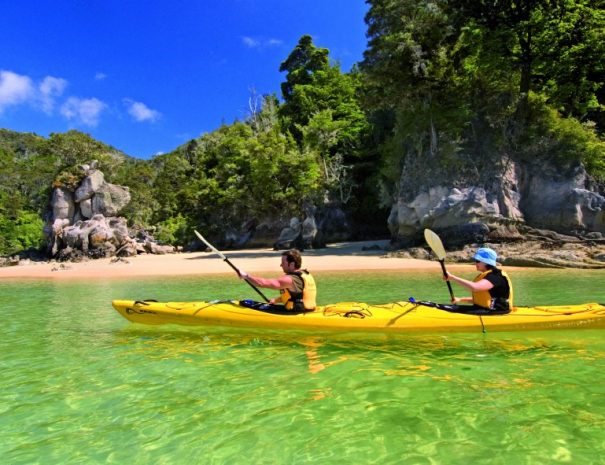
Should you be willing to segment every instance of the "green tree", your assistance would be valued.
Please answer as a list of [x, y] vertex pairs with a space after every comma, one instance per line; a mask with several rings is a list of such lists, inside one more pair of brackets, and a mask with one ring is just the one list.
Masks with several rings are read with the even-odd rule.
[[152, 221], [154, 223], [165, 221], [175, 216], [179, 213], [191, 209], [191, 205], [183, 199], [181, 193], [191, 181], [193, 170], [189, 162], [177, 152], [157, 156], [153, 160], [153, 166], [157, 171], [157, 175], [153, 182], [152, 189], [156, 203], [158, 208], [154, 210]]
[[162, 240], [187, 242], [195, 226], [216, 235], [239, 230], [243, 224], [269, 218], [288, 218], [294, 214], [299, 214], [305, 199], [320, 198], [320, 174], [315, 154], [302, 151], [290, 135], [282, 131], [277, 113], [277, 100], [267, 95], [262, 106], [251, 113], [247, 121], [238, 121], [230, 125], [224, 125], [216, 130], [188, 143], [171, 153], [156, 157], [151, 161], [157, 172], [151, 187], [151, 192], [157, 205], [152, 222], [159, 226], [158, 233]]
[[280, 64], [279, 72], [287, 72], [286, 81], [281, 84], [282, 96], [287, 101], [293, 97], [295, 86], [300, 85], [304, 85], [313, 83], [315, 73], [329, 69], [328, 49], [315, 47], [310, 35], [303, 35], [299, 40], [297, 45], [285, 61]]
[[43, 222], [39, 215], [35, 212], [16, 208], [14, 204], [10, 202], [10, 197], [4, 192], [0, 191], [0, 255], [5, 255], [15, 253], [30, 248], [37, 248], [41, 247]]
[[462, 143], [462, 136], [471, 117], [470, 101], [464, 98], [472, 87], [459, 74], [459, 68], [453, 58], [457, 37], [445, 8], [446, 1], [372, 0], [366, 18], [368, 26], [368, 48], [360, 65], [364, 80], [364, 104], [374, 115], [372, 119], [379, 122], [375, 127], [382, 135], [378, 142], [382, 161], [381, 168], [385, 203], [391, 202], [394, 196], [404, 193], [415, 195], [415, 191], [408, 189], [408, 184], [400, 179], [402, 172], [418, 180], [426, 179], [436, 183], [462, 168], [458, 157]]
[[129, 187], [131, 195], [131, 201], [119, 214], [126, 217], [134, 224], [141, 226], [147, 226], [151, 225], [155, 214], [159, 209], [159, 205], [154, 195], [153, 186], [158, 175], [158, 171], [154, 165], [149, 160], [131, 159], [130, 158], [125, 160], [123, 164], [119, 165], [112, 173], [112, 182], [121, 185]]
[[279, 111], [284, 118], [284, 126], [294, 137], [304, 153], [313, 154], [318, 159], [327, 199], [341, 203], [348, 202], [357, 183], [353, 175], [355, 163], [365, 156], [364, 145], [369, 129], [369, 123], [359, 103], [360, 76], [356, 69], [349, 73], [342, 73], [338, 64], [330, 65], [327, 49], [315, 47], [310, 36], [306, 35], [301, 37], [298, 44], [281, 66], [280, 71], [287, 71], [286, 80], [282, 85], [282, 93], [285, 100]]
[[80, 164], [98, 160], [101, 166], [110, 174], [114, 167], [121, 165], [126, 157], [126, 155], [114, 148], [94, 139], [89, 135], [75, 130], [71, 130], [64, 133], [52, 133], [48, 139], [47, 148], [48, 153], [58, 157], [61, 167], [69, 167]]
[[312, 115], [318, 104], [317, 100], [318, 96], [308, 92], [301, 92], [301, 86], [309, 86], [313, 89], [318, 73], [327, 71], [329, 68], [328, 49], [315, 47], [310, 35], [303, 35], [294, 49], [287, 58], [280, 66], [279, 71], [286, 72], [286, 80], [281, 84], [282, 96], [285, 102], [280, 108], [280, 112], [285, 122], [285, 129], [290, 131], [300, 143], [302, 138], [299, 127], [305, 126]]
[[[571, 116], [583, 121], [591, 117], [601, 121], [605, 106], [598, 96], [605, 77], [605, 2], [601, 0], [509, 0], [502, 1], [485, 0], [460, 0], [449, 3], [447, 8], [453, 19], [453, 23], [458, 29], [477, 28], [482, 30], [484, 46], [489, 45], [488, 54], [500, 57], [500, 64], [518, 77], [519, 113], [522, 118], [527, 117], [529, 92], [534, 92], [547, 95], [547, 103], [557, 109], [565, 116]], [[498, 40], [486, 40], [487, 36]], [[600, 132], [604, 131], [605, 127], [600, 127]]]
[[282, 133], [277, 126], [256, 134], [248, 123], [237, 122], [230, 126], [224, 126], [217, 131], [200, 138], [197, 164], [200, 168], [195, 172], [191, 184], [199, 200], [197, 204], [197, 216], [205, 223], [217, 223], [237, 228], [247, 220], [262, 217], [280, 216], [286, 212], [299, 210], [304, 198], [315, 195], [317, 184], [317, 162], [312, 155], [301, 153], [294, 141]]
[[[602, 42], [597, 44], [593, 39], [602, 36], [602, 14], [587, 1], [508, 0], [503, 2], [462, 0], [446, 1], [371, 0], [367, 17], [369, 46], [361, 66], [365, 79], [365, 101], [369, 109], [388, 118], [379, 118], [393, 126], [381, 127], [380, 150], [388, 193], [412, 196], [418, 193], [406, 187], [406, 177], [417, 179], [412, 185], [417, 190], [420, 184], [479, 182], [501, 171], [500, 163], [505, 155], [530, 159], [541, 157], [561, 158], [542, 151], [544, 144], [532, 144], [540, 128], [547, 126], [551, 146], [564, 147], [556, 141], [565, 138], [571, 129], [591, 132], [590, 126], [555, 124], [544, 105], [559, 109], [558, 119], [565, 116], [580, 118], [596, 108], [595, 99], [602, 82], [599, 65], [582, 64], [577, 52], [587, 45], [592, 47], [590, 58], [602, 57]], [[589, 137], [580, 137], [574, 137], [584, 161], [591, 159], [590, 167], [600, 166], [597, 145], [588, 146]], [[557, 66], [562, 60], [569, 69], [580, 68], [578, 86], [570, 92], [570, 74]], [[576, 38], [570, 41], [570, 34], [557, 35], [552, 28], [559, 32], [580, 29]], [[571, 105], [568, 95], [576, 99]]]

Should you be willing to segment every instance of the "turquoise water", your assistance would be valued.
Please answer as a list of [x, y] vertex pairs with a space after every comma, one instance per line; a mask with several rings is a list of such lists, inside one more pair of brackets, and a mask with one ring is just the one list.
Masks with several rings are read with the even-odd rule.
[[[605, 340], [603, 330], [431, 335], [316, 335], [312, 333], [132, 325], [110, 307], [112, 298], [155, 298], [161, 300], [254, 298], [254, 292], [230, 275], [207, 277], [94, 282], [0, 281], [0, 304], [3, 326], [0, 350], [2, 373], [0, 396], [0, 455], [3, 464], [352, 464], [600, 464], [605, 446]], [[410, 297], [447, 301], [447, 288], [436, 273], [393, 272], [368, 274], [318, 274], [322, 304], [339, 300], [363, 300], [377, 303]], [[605, 302], [603, 271], [525, 271], [514, 272], [518, 303], [527, 305]]]

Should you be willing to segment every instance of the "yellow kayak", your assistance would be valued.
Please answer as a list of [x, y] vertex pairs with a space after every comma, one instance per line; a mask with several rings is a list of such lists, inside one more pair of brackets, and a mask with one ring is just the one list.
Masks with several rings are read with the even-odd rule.
[[504, 315], [489, 315], [479, 316], [453, 313], [436, 308], [428, 302], [399, 302], [375, 305], [365, 303], [345, 302], [321, 306], [312, 312], [293, 314], [263, 310], [263, 304], [257, 304], [257, 308], [250, 308], [249, 301], [171, 302], [115, 300], [111, 304], [120, 314], [131, 322], [153, 325], [171, 324], [205, 326], [241, 327], [358, 332], [449, 332], [494, 331], [510, 331], [579, 328], [605, 328], [605, 306], [597, 303], [559, 306], [515, 307], [511, 313]]

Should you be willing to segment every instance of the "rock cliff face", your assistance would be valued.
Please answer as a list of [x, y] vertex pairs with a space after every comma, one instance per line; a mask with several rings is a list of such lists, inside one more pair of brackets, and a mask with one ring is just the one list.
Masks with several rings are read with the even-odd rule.
[[416, 241], [420, 232], [425, 228], [439, 230], [479, 223], [487, 226], [488, 231], [496, 231], [506, 226], [515, 234], [514, 227], [525, 226], [552, 230], [563, 234], [582, 235], [591, 233], [593, 238], [602, 238], [605, 231], [605, 197], [592, 188], [584, 168], [579, 165], [563, 170], [548, 166], [534, 166], [508, 161], [503, 167], [501, 173], [482, 185], [470, 185], [463, 187], [436, 185], [423, 190], [413, 198], [399, 196], [392, 208], [388, 222], [394, 241], [404, 245]]

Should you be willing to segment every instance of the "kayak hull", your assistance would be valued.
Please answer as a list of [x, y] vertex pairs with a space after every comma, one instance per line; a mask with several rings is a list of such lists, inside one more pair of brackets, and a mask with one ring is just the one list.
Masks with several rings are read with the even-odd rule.
[[113, 300], [112, 305], [123, 317], [132, 322], [150, 325], [173, 324], [195, 326], [211, 326], [360, 332], [455, 332], [500, 331], [546, 330], [576, 328], [605, 328], [605, 306], [597, 303], [560, 306], [517, 307], [507, 315], [476, 316], [448, 312], [419, 303], [401, 302], [377, 305], [353, 302], [344, 302], [317, 307], [316, 311], [300, 314], [291, 314], [270, 312], [249, 308], [238, 301], [186, 302], [168, 302], [121, 300]]

